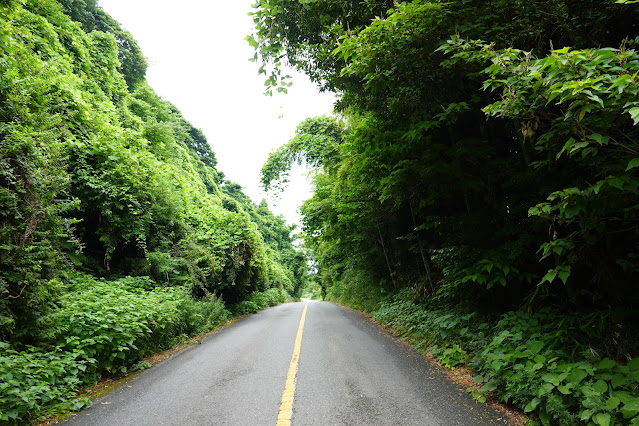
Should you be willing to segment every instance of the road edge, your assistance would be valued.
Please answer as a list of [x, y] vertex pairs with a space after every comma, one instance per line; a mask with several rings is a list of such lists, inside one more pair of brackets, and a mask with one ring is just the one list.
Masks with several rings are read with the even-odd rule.
[[[349, 310], [362, 316], [375, 325], [383, 330], [397, 341], [408, 347], [415, 350], [430, 363], [441, 370], [446, 376], [448, 380], [462, 387], [468, 392], [468, 388], [476, 388], [480, 387], [473, 379], [474, 374], [470, 368], [466, 365], [459, 366], [453, 369], [447, 367], [438, 362], [434, 356], [426, 349], [414, 346], [411, 341], [398, 336], [391, 328], [376, 320], [372, 316], [361, 310], [330, 300], [322, 300], [321, 302], [331, 303], [335, 305]], [[525, 426], [530, 425], [532, 419], [525, 415], [523, 411], [517, 407], [506, 404], [499, 401], [492, 395], [485, 395], [488, 397], [485, 403], [502, 413], [507, 417], [509, 422], [514, 426]]]

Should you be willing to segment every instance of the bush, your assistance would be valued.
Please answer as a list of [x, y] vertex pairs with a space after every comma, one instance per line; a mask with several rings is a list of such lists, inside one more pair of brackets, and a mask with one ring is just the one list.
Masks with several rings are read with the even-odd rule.
[[48, 317], [52, 328], [50, 342], [64, 350], [78, 353], [87, 360], [95, 360], [92, 370], [87, 372], [85, 383], [91, 383], [104, 373], [122, 372], [148, 354], [171, 347], [179, 336], [203, 333], [228, 320], [229, 314], [221, 300], [212, 295], [201, 301], [193, 300], [184, 288], [155, 288], [147, 277], [130, 277], [110, 282], [96, 280], [89, 276], [79, 275], [71, 281], [67, 293], [60, 298], [60, 308]]
[[247, 315], [252, 314], [257, 312], [261, 309], [255, 302], [249, 301], [243, 301], [234, 306], [233, 312], [237, 315]]
[[128, 368], [140, 369], [147, 365], [139, 362], [143, 356], [172, 346], [181, 336], [203, 333], [228, 320], [229, 314], [220, 298], [211, 295], [202, 300], [194, 300], [184, 288], [159, 288], [147, 277], [128, 277], [109, 282], [78, 273], [68, 283], [60, 285], [62, 294], [58, 302], [59, 307], [45, 318], [47, 344], [54, 349], [50, 351], [28, 347], [21, 351], [14, 350], [9, 344], [0, 342], [0, 422], [21, 423], [37, 420], [39, 416], [63, 411], [82, 409], [90, 400], [72, 400], [76, 392], [81, 386], [94, 384], [104, 373], [126, 372]]
[[591, 345], [591, 322], [576, 315], [569, 317], [547, 307], [533, 314], [522, 311], [509, 312], [496, 320], [473, 313], [467, 313], [459, 307], [435, 308], [428, 304], [416, 304], [408, 291], [380, 303], [378, 309], [373, 312], [374, 318], [420, 349], [426, 348], [444, 365], [451, 368], [466, 362], [476, 371], [475, 380], [480, 383], [481, 389], [470, 389], [477, 400], [486, 401], [485, 392], [495, 392], [502, 401], [516, 404], [526, 412], [537, 414], [544, 425], [554, 423], [569, 425], [581, 422], [597, 425], [630, 424], [639, 426], [639, 358], [623, 364], [607, 359], [600, 359]]
[[[505, 401], [515, 403], [527, 412], [535, 412], [544, 424], [549, 424], [554, 420], [560, 424], [567, 425], [583, 422], [599, 425], [624, 424], [639, 425], [639, 357], [623, 365], [609, 359], [600, 359], [591, 352], [586, 352], [586, 343], [580, 341], [579, 318], [569, 318], [560, 315], [550, 309], [545, 309], [533, 315], [519, 311], [506, 313], [493, 329], [492, 339], [483, 351], [476, 354], [472, 364], [480, 375], [479, 380], [488, 382], [483, 386], [484, 390], [499, 390], [500, 398]], [[583, 354], [579, 354], [579, 348], [584, 348]], [[574, 347], [570, 354], [566, 352]]]
[[327, 289], [326, 300], [338, 302], [369, 313], [377, 309], [380, 302], [384, 297], [383, 285], [378, 286], [370, 283], [367, 279], [359, 276], [351, 271], [347, 270], [343, 280], [335, 282]]
[[204, 333], [219, 325], [223, 324], [229, 320], [231, 313], [226, 309], [223, 301], [213, 295], [208, 296], [202, 300], [195, 300], [185, 294], [178, 307], [179, 317], [179, 327], [181, 334], [192, 335]]
[[262, 308], [278, 305], [276, 304], [285, 303], [289, 296], [284, 289], [278, 288], [272, 288], [260, 293], [255, 293], [249, 297], [249, 300], [254, 300], [253, 295], [261, 300], [262, 304], [261, 303]]
[[434, 354], [452, 348], [456, 345], [460, 345], [468, 350], [480, 348], [487, 344], [486, 330], [490, 328], [487, 318], [482, 318], [476, 313], [468, 313], [458, 308], [443, 309], [415, 303], [409, 291], [405, 291], [380, 303], [378, 309], [373, 312], [373, 317], [378, 321], [392, 328], [395, 333], [410, 340], [414, 340], [418, 346], [429, 345], [429, 350]]
[[81, 377], [93, 361], [86, 360], [79, 351], [69, 352], [62, 352], [58, 348], [50, 353], [30, 347], [26, 350], [19, 352], [12, 349], [9, 344], [0, 342], [0, 423], [7, 424], [17, 424], [37, 420], [40, 416], [70, 410], [78, 410], [90, 404], [90, 400], [84, 399], [71, 401], [82, 382]]
[[248, 299], [239, 303], [234, 306], [233, 311], [236, 315], [245, 315], [252, 314], [271, 306], [286, 302], [289, 297], [285, 290], [278, 288], [271, 288], [263, 292], [254, 292], [250, 294]]
[[152, 291], [145, 291], [143, 283], [139, 286], [131, 286], [131, 280], [110, 282], [98, 281], [88, 276], [78, 276], [72, 280], [67, 293], [62, 295], [60, 301], [60, 308], [50, 315], [49, 319], [52, 325], [51, 343], [68, 352], [77, 352], [87, 360], [95, 359], [94, 367], [85, 378], [87, 384], [98, 379], [102, 373], [125, 372], [128, 366], [138, 361], [143, 355], [168, 344], [177, 329], [178, 306], [183, 296], [175, 289], [156, 289]]

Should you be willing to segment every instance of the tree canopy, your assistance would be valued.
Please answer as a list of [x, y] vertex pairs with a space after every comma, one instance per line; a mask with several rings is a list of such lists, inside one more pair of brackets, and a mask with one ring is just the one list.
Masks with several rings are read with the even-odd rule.
[[[305, 228], [321, 260], [323, 249], [332, 254], [324, 267], [341, 271], [348, 264], [354, 274], [377, 272], [371, 281], [394, 287], [417, 285], [431, 295], [488, 297], [495, 303], [519, 304], [524, 300], [548, 303], [568, 303], [574, 307], [636, 304], [638, 292], [622, 283], [636, 281], [636, 214], [636, 104], [634, 35], [638, 7], [607, 2], [544, 1], [540, 2], [471, 1], [435, 2], [307, 2], [282, 0], [256, 3], [254, 12], [255, 34], [249, 38], [265, 67], [276, 73], [266, 81], [276, 87], [278, 67], [287, 62], [306, 72], [319, 86], [340, 93], [336, 108], [349, 122], [344, 140], [332, 145], [330, 168], [323, 167], [316, 179], [317, 192], [305, 205]], [[292, 160], [304, 157], [311, 166], [326, 165], [318, 152], [328, 153], [317, 137], [305, 144], [299, 133], [270, 157], [262, 172], [265, 188], [285, 173]]]
[[[538, 358], [526, 360], [522, 346], [500, 355], [480, 349], [486, 330], [508, 324], [517, 343], [572, 353], [592, 348], [583, 360], [611, 357], [623, 362], [639, 354], [636, 338], [639, 300], [638, 235], [639, 178], [638, 33], [639, 6], [635, 2], [550, 0], [534, 1], [328, 1], [268, 0], [254, 5], [255, 32], [249, 37], [271, 90], [289, 84], [281, 70], [287, 63], [306, 73], [322, 89], [338, 93], [335, 109], [344, 123], [338, 138], [314, 137], [301, 141], [299, 134], [272, 154], [261, 172], [265, 189], [285, 175], [292, 160], [306, 159], [315, 169], [313, 196], [302, 206], [304, 238], [317, 263], [317, 277], [328, 297], [369, 311], [407, 335], [449, 345], [439, 352], [446, 364], [454, 354], [464, 354], [461, 344], [477, 352], [477, 368], [491, 378], [485, 388], [500, 389], [505, 400], [517, 400], [526, 411], [537, 413], [544, 424], [583, 421], [605, 424], [637, 414], [593, 402], [594, 394], [563, 388], [553, 393], [554, 385], [543, 382], [554, 370]], [[537, 341], [540, 321], [549, 329], [560, 329], [573, 323], [573, 342]], [[487, 319], [469, 340], [464, 335], [478, 314]], [[507, 329], [494, 336], [493, 349], [506, 341]], [[543, 359], [564, 359], [560, 352], [546, 352]], [[446, 340], [460, 326], [459, 337]], [[574, 367], [556, 361], [557, 369]], [[593, 382], [607, 379], [594, 373]]]

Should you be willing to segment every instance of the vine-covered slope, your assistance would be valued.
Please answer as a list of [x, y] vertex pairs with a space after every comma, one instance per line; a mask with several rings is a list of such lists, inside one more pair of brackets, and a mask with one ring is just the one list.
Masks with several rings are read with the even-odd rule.
[[228, 318], [227, 306], [242, 314], [283, 300], [286, 293], [295, 294], [305, 280], [306, 260], [293, 248], [288, 224], [271, 213], [265, 204], [255, 205], [216, 168], [216, 158], [202, 132], [190, 124], [173, 105], [159, 97], [145, 81], [146, 62], [134, 39], [92, 1], [0, 1], [0, 421], [31, 421], [55, 404], [66, 402], [79, 385], [92, 382], [101, 376], [129, 368], [143, 355], [171, 344], [180, 336], [204, 331]]

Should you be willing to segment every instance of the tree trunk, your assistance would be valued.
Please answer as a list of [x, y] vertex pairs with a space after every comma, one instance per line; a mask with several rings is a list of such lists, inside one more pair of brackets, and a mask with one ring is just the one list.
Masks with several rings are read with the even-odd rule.
[[387, 266], [389, 273], [393, 286], [394, 289], [396, 289], [396, 285], [393, 272], [391, 266], [387, 251], [385, 247], [383, 236], [381, 230], [381, 228], [379, 224], [379, 221], [377, 221], [377, 226], [382, 247]]
[[417, 228], [416, 220], [412, 203], [412, 197], [409, 201], [409, 205], [412, 219], [414, 225], [414, 229], [418, 243], [419, 248], [424, 265], [428, 281], [431, 288], [432, 294], [433, 296], [435, 293], [435, 291], [428, 257], [423, 246], [419, 233], [416, 228]]

